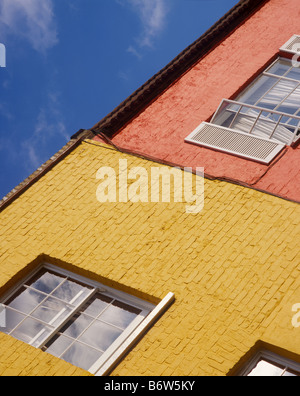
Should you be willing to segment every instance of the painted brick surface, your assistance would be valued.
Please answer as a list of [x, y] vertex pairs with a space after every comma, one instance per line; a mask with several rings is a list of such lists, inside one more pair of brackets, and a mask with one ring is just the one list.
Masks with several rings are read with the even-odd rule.
[[201, 122], [210, 120], [223, 99], [234, 99], [240, 91], [273, 61], [279, 54], [279, 48], [295, 34], [299, 34], [300, 0], [269, 0], [264, 6], [203, 58], [119, 132], [114, 137], [113, 142], [122, 147], [183, 166], [204, 167], [207, 174], [214, 177], [235, 179], [254, 187], [300, 202], [300, 146], [287, 149], [270, 167], [231, 155], [186, 143], [183, 141]]
[[[103, 282], [156, 303], [170, 291], [175, 293], [176, 301], [116, 368], [112, 375], [226, 375], [259, 339], [292, 353], [300, 359], [300, 329], [291, 325], [293, 303], [300, 303], [299, 272], [299, 205], [253, 190], [222, 182], [205, 180], [205, 203], [203, 211], [198, 214], [186, 214], [184, 203], [99, 203], [96, 198], [97, 185], [96, 172], [101, 166], [110, 166], [118, 170], [120, 157], [128, 160], [128, 168], [142, 166], [148, 170], [157, 164], [132, 156], [122, 154], [111, 148], [86, 140], [70, 154], [0, 213], [0, 285], [2, 293], [42, 259]], [[0, 375], [83, 375], [83, 371], [5, 335], [0, 334]]]

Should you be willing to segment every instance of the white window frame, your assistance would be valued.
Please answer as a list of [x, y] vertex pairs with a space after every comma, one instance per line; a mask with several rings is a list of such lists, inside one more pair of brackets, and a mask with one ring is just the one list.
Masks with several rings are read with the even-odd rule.
[[283, 367], [281, 376], [288, 370], [295, 371], [300, 373], [300, 364], [292, 360], [283, 357], [268, 350], [264, 349], [256, 353], [238, 374], [238, 376], [248, 376], [252, 370], [256, 367], [260, 360], [265, 360], [271, 362], [269, 363], [274, 363], [275, 366], [278, 365]]
[[[106, 296], [119, 300], [142, 311], [137, 316], [113, 343], [109, 347], [103, 354], [87, 371], [97, 376], [104, 375], [110, 370], [119, 362], [121, 358], [147, 330], [154, 321], [167, 309], [170, 304], [174, 301], [175, 297], [173, 293], [168, 293], [166, 297], [157, 306], [121, 291], [112, 288], [72, 272], [66, 270], [48, 263], [43, 263], [20, 281], [1, 298], [1, 303], [4, 304], [8, 300], [30, 279], [43, 269], [48, 270], [82, 283], [91, 288], [91, 290], [80, 304], [70, 312], [64, 320], [54, 327], [52, 331], [47, 338], [42, 341], [36, 348], [42, 349], [77, 312], [81, 309], [84, 304], [89, 301], [92, 296], [98, 292], [105, 293]], [[29, 345], [33, 343], [40, 336], [40, 332], [34, 339], [32, 339]], [[50, 321], [54, 322], [57, 316]], [[9, 332], [14, 332], [14, 329]]]
[[[293, 66], [291, 60], [287, 58], [283, 57], [279, 57], [270, 65], [253, 81], [239, 94], [235, 100], [231, 100], [223, 98], [217, 110], [214, 114], [210, 122], [211, 124], [215, 125], [214, 122], [218, 115], [218, 114], [224, 103], [227, 103], [239, 106], [240, 108], [231, 124], [232, 125], [236, 117], [239, 113], [242, 108], [254, 109], [261, 112], [257, 114], [257, 121], [253, 124], [252, 128], [248, 134], [251, 135], [252, 131], [255, 127], [256, 123], [259, 119], [261, 113], [265, 112], [271, 114], [276, 114], [282, 117], [288, 117], [291, 119], [296, 119], [299, 121], [297, 126], [295, 126], [295, 132], [290, 136], [290, 140], [283, 142], [290, 146], [296, 143], [300, 139], [300, 135], [297, 136], [295, 133], [299, 131], [300, 125], [300, 103], [299, 108], [295, 114], [284, 113], [277, 110], [288, 98], [295, 90], [300, 88], [300, 81], [291, 78], [285, 77], [291, 70]], [[261, 100], [265, 98], [274, 87], [282, 80], [291, 81], [299, 84], [282, 100], [282, 101], [278, 103], [274, 109], [264, 108], [258, 105]], [[251, 89], [263, 75], [272, 78], [276, 78], [277, 80], [267, 91], [262, 94], [255, 104], [249, 104], [242, 102], [240, 98], [246, 91]], [[270, 73], [271, 68], [280, 60], [284, 61], [291, 62], [291, 67], [283, 76]], [[273, 139], [274, 130], [270, 135], [269, 140], [274, 141], [278, 143], [284, 143]], [[241, 131], [233, 128], [237, 132], [241, 133]], [[279, 124], [279, 121], [275, 128], [276, 129]], [[216, 124], [218, 126], [222, 125]], [[229, 130], [231, 127], [229, 125]]]
[[[287, 57], [278, 56], [276, 60], [269, 66], [237, 96], [236, 100], [222, 99], [210, 122], [203, 122], [191, 133], [185, 138], [185, 142], [194, 144], [248, 159], [268, 165], [286, 146], [292, 146], [300, 141], [300, 106], [296, 110], [294, 114], [291, 114], [279, 111], [300, 87], [300, 81], [296, 79], [287, 76], [294, 66], [292, 60]], [[261, 97], [254, 104], [246, 103], [242, 96], [254, 86], [263, 76], [276, 79], [274, 83], [266, 92], [262, 92]], [[268, 104], [262, 107], [264, 99], [268, 98], [268, 94], [277, 86], [277, 90], [282, 81], [284, 81], [296, 84], [284, 97], [279, 97], [275, 102], [276, 105], [274, 109], [267, 109]], [[280, 59], [291, 63], [290, 67], [288, 71], [282, 75], [271, 73], [271, 69]], [[221, 119], [228, 111], [232, 112], [233, 118], [227, 126], [226, 122], [226, 118]], [[300, 36], [294, 35], [286, 45], [288, 45], [299, 39], [299, 48], [300, 46]], [[268, 141], [277, 145], [275, 146], [267, 145]], [[246, 136], [252, 135], [252, 142]], [[247, 109], [248, 114], [242, 111]], [[240, 122], [240, 125], [236, 125], [235, 122]]]

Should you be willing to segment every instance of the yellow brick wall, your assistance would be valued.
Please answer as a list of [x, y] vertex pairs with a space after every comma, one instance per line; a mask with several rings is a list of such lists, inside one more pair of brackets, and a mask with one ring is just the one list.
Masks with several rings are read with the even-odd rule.
[[[148, 169], [157, 164], [132, 156], [121, 154], [110, 148], [85, 141], [29, 189], [0, 213], [0, 292], [2, 293], [43, 259], [155, 302], [162, 298], [170, 291], [175, 293], [176, 301], [116, 368], [112, 375], [226, 375], [259, 340], [288, 352], [300, 362], [300, 329], [291, 325], [293, 304], [300, 303], [299, 266], [299, 205], [253, 190], [223, 182], [205, 180], [205, 206], [200, 214], [186, 214], [184, 203], [99, 203], [96, 198], [97, 181], [96, 172], [102, 166], [110, 166], [118, 170], [119, 158], [127, 158], [129, 168], [139, 165]], [[82, 375], [86, 372], [0, 333], [0, 375]]]

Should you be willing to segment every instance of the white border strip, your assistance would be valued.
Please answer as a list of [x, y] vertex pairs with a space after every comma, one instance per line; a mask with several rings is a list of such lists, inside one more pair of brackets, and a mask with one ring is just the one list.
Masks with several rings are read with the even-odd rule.
[[95, 375], [98, 376], [104, 376], [108, 374], [113, 368], [123, 357], [132, 347], [137, 341], [154, 323], [158, 318], [171, 304], [175, 299], [175, 294], [170, 292], [166, 296], [150, 313], [141, 323], [128, 337], [116, 351], [100, 368]]

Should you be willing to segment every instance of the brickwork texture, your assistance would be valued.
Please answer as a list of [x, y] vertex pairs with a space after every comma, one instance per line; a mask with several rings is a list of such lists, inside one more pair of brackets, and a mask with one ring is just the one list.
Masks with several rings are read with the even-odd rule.
[[[156, 303], [169, 292], [175, 293], [175, 302], [162, 316], [112, 372], [113, 375], [227, 375], [258, 342], [270, 345], [287, 356], [300, 361], [300, 329], [292, 326], [292, 306], [300, 301], [299, 251], [298, 242], [300, 235], [299, 217], [300, 209], [298, 204], [230, 183], [205, 180], [205, 200], [203, 210], [197, 214], [186, 214], [184, 202], [156, 203], [100, 203], [95, 196], [100, 181], [95, 177], [99, 168], [105, 166], [113, 167], [118, 175], [119, 159], [127, 159], [128, 169], [139, 166], [149, 171], [156, 163], [130, 155], [126, 155], [100, 143], [84, 140], [78, 147], [0, 213], [0, 292], [3, 293], [40, 262], [44, 260]], [[35, 348], [29, 346], [0, 332], [0, 375], [87, 375], [88, 373]]]

